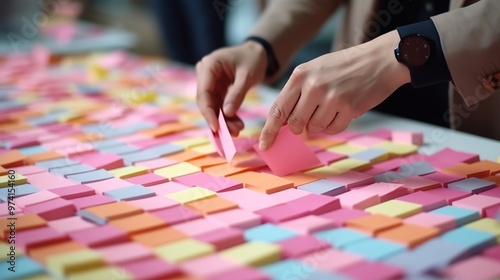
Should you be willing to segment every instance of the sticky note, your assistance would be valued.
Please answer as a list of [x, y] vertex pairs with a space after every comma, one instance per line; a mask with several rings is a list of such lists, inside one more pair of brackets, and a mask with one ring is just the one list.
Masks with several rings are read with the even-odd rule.
[[110, 170], [119, 168], [124, 166], [124, 162], [121, 156], [110, 153], [94, 153], [85, 155], [78, 159], [81, 162], [85, 164], [93, 167], [96, 169], [101, 169]]
[[163, 220], [169, 225], [173, 225], [184, 222], [201, 218], [202, 216], [198, 213], [186, 207], [180, 206], [176, 206], [151, 212], [151, 213]]
[[64, 253], [59, 254], [52, 256], [47, 259], [47, 267], [52, 271], [60, 275], [66, 275], [81, 271], [87, 270], [93, 268], [99, 267], [105, 265], [104, 260], [102, 255], [94, 251], [87, 249], [80, 250]]
[[325, 150], [339, 154], [348, 155], [363, 151], [363, 150], [367, 149], [366, 148], [354, 145], [346, 144], [340, 144], [342, 145], [338, 145], [331, 147], [330, 147]]
[[13, 169], [16, 171], [16, 172], [25, 176], [38, 173], [44, 172], [47, 170], [43, 168], [35, 165], [24, 165], [26, 166], [17, 167]]
[[427, 212], [447, 205], [447, 201], [443, 198], [432, 194], [427, 192], [418, 191], [413, 193], [412, 193], [396, 198], [396, 200], [408, 202], [420, 205], [423, 211]]
[[254, 149], [267, 164], [274, 174], [279, 176], [286, 175], [300, 171], [302, 171], [319, 166], [321, 163], [314, 153], [307, 146], [298, 135], [293, 134], [288, 126], [283, 126], [280, 130], [272, 146], [267, 151], [262, 151], [258, 148], [258, 144], [254, 145]]
[[315, 153], [317, 158], [318, 158], [323, 165], [329, 165], [334, 162], [339, 160], [347, 158], [347, 155], [335, 153], [336, 152], [326, 151], [320, 151]]
[[218, 251], [233, 247], [243, 243], [245, 243], [245, 241], [242, 230], [231, 228], [222, 228], [203, 233], [196, 236], [195, 238], [200, 241], [213, 245]]
[[133, 186], [129, 186], [116, 189], [108, 191], [106, 191], [102, 194], [109, 196], [118, 201], [124, 201], [145, 198], [155, 196], [155, 192], [141, 185], [131, 185]]
[[110, 221], [110, 224], [130, 234], [128, 235], [151, 230], [165, 226], [164, 221], [157, 217], [149, 213], [143, 213], [139, 214]]
[[66, 176], [69, 180], [83, 184], [95, 182], [113, 178], [113, 173], [110, 172], [103, 169], [100, 169], [92, 171], [89, 172], [72, 175]]
[[362, 210], [369, 207], [376, 205], [380, 202], [379, 196], [377, 194], [369, 192], [363, 192], [355, 189], [337, 196], [340, 202], [340, 205], [345, 208]]
[[235, 190], [243, 187], [243, 183], [230, 179], [232, 178], [213, 176], [203, 172], [197, 172], [174, 178], [173, 181], [187, 186], [200, 186], [215, 192], [219, 192]]
[[462, 227], [450, 231], [440, 236], [439, 238], [464, 248], [470, 253], [473, 254], [480, 252], [485, 249], [491, 246], [496, 244], [496, 236], [489, 232], [487, 232], [468, 227]]
[[189, 163], [185, 162], [181, 162], [166, 167], [155, 170], [154, 169], [154, 174], [156, 174], [162, 176], [171, 180], [177, 177], [178, 177], [190, 174], [201, 171], [200, 168]]
[[131, 235], [131, 239], [138, 243], [142, 244], [149, 247], [156, 247], [159, 245], [161, 245], [184, 239], [188, 237], [187, 235], [171, 227], [164, 227], [162, 228], [156, 229], [138, 233]]
[[500, 198], [493, 197], [482, 195], [472, 195], [455, 201], [451, 204], [454, 206], [470, 209], [478, 211], [483, 216], [485, 216], [487, 209], [500, 205]]
[[[493, 197], [498, 198], [500, 198], [500, 187], [496, 187], [496, 188], [491, 189], [487, 191], [481, 192], [481, 195]], [[500, 178], [500, 176], [495, 176], [498, 177]]]
[[421, 191], [425, 191], [441, 187], [440, 183], [434, 181], [424, 177], [420, 176], [413, 176], [411, 177], [410, 177], [399, 179], [394, 180], [393, 182], [403, 184], [406, 189], [410, 192]]
[[260, 241], [270, 243], [274, 243], [288, 239], [293, 237], [297, 235], [295, 232], [273, 224], [267, 223], [265, 224], [259, 225], [255, 227], [247, 229], [244, 233], [245, 240], [250, 241]]
[[373, 146], [373, 147], [386, 149], [389, 153], [390, 155], [397, 156], [405, 156], [416, 153], [418, 149], [418, 146], [411, 144], [407, 144], [392, 142], [383, 142]]
[[115, 200], [109, 197], [102, 195], [96, 194], [98, 195], [93, 195], [77, 198], [71, 200], [75, 206], [77, 210], [81, 210], [90, 207], [95, 206], [112, 203], [116, 201]]
[[380, 262], [363, 262], [346, 268], [341, 271], [342, 275], [344, 275], [353, 279], [401, 279], [406, 274], [403, 270], [395, 266], [393, 266]]
[[447, 188], [432, 188], [434, 189], [426, 190], [426, 193], [428, 193], [442, 197], [444, 200], [445, 198], [449, 205], [450, 204], [454, 201], [471, 195], [471, 193], [468, 193], [463, 191]]
[[253, 212], [261, 216], [263, 221], [275, 223], [279, 223], [298, 218], [305, 216], [309, 214], [306, 209], [302, 209], [291, 207], [286, 204], [278, 204], [280, 205], [273, 206], [259, 210]]
[[339, 209], [341, 205], [338, 198], [320, 195], [315, 194], [311, 194], [306, 196], [296, 199], [286, 203], [287, 206], [293, 208], [304, 211], [304, 210], [311, 214], [318, 215], [322, 214]]
[[456, 221], [457, 226], [461, 226], [479, 219], [481, 214], [477, 211], [454, 206], [446, 206], [431, 211], [428, 213], [434, 214], [445, 215], [453, 217]]
[[21, 185], [16, 185], [15, 188], [15, 193], [12, 193], [12, 190], [9, 194], [9, 188], [1, 188], [0, 191], [0, 197], [3, 201], [7, 201], [9, 196], [14, 198], [14, 199], [30, 194], [35, 193], [39, 191], [39, 189], [30, 184], [23, 184]]
[[68, 279], [71, 280], [75, 280], [96, 279], [107, 279], [111, 278], [126, 279], [133, 279], [131, 275], [126, 272], [122, 269], [114, 266], [102, 266], [104, 267], [99, 267], [88, 270], [83, 271], [72, 274]]
[[48, 225], [52, 228], [53, 228], [60, 232], [65, 233], [91, 228], [96, 226], [96, 225], [86, 220], [85, 220], [79, 216], [70, 216], [72, 217], [68, 217], [60, 219], [48, 221]]
[[208, 198], [191, 202], [185, 204], [185, 206], [203, 215], [212, 214], [229, 210], [238, 208], [237, 204], [231, 201], [218, 197], [211, 197], [213, 198]]
[[36, 162], [35, 165], [38, 166], [42, 167], [48, 170], [49, 170], [53, 168], [59, 168], [67, 166], [77, 165], [79, 163], [78, 162], [68, 158], [57, 158], [59, 159], [54, 159]]
[[124, 179], [129, 178], [135, 176], [142, 175], [148, 173], [148, 171], [146, 168], [138, 166], [127, 166], [123, 167], [107, 171], [108, 172], [112, 175], [117, 178]]
[[10, 168], [18, 166], [22, 166], [26, 157], [18, 151], [16, 150], [12, 150], [2, 154], [2, 158], [0, 160], [0, 166], [1, 166], [7, 169]]
[[481, 166], [474, 166], [470, 164], [465, 163], [461, 163], [459, 164], [443, 168], [441, 168], [441, 171], [448, 174], [460, 176], [463, 176], [467, 178], [475, 177], [477, 178], [481, 178], [485, 177], [490, 176], [490, 171], [487, 167]]
[[241, 209], [235, 209], [208, 215], [207, 214], [206, 219], [225, 226], [234, 228], [243, 229], [250, 228], [259, 225], [261, 222], [261, 217], [255, 213]]
[[407, 144], [422, 145], [424, 140], [424, 137], [422, 132], [414, 131], [392, 131], [391, 136], [392, 141], [397, 142], [405, 143]]
[[391, 242], [378, 239], [366, 239], [346, 246], [344, 250], [352, 253], [360, 255], [370, 260], [374, 260], [374, 261], [386, 259], [387, 258], [402, 252], [405, 251], [405, 247], [401, 245]]
[[426, 161], [416, 161], [418, 162], [414, 162], [403, 164], [399, 167], [399, 172], [405, 177], [415, 176], [419, 176], [429, 174], [435, 172], [435, 169]]
[[116, 202], [114, 203], [104, 204], [87, 208], [78, 212], [78, 216], [79, 215], [94, 222], [98, 224], [104, 224], [108, 221], [142, 213], [143, 210], [129, 203], [125, 202]]
[[493, 219], [488, 218], [484, 218], [465, 225], [465, 227], [474, 229], [492, 234], [497, 237], [497, 243], [500, 243], [500, 221]]
[[340, 227], [340, 226], [344, 226], [347, 221], [360, 217], [366, 216], [370, 214], [362, 210], [352, 209], [341, 208], [336, 210], [319, 215], [319, 217], [325, 218], [331, 220], [335, 226]]
[[402, 224], [401, 220], [397, 218], [383, 215], [379, 214], [372, 214], [374, 215], [365, 216], [353, 219], [346, 222], [346, 226], [354, 229], [369, 233], [370, 234], [375, 235], [383, 231], [388, 229], [393, 228]]
[[120, 266], [122, 268], [129, 274], [131, 274], [133, 279], [161, 279], [170, 278], [170, 276], [180, 275], [180, 269], [175, 265], [164, 261], [154, 257], [151, 258], [148, 258], [139, 260], [132, 262], [128, 262]]
[[64, 241], [56, 243], [45, 246], [34, 248], [30, 251], [30, 257], [37, 261], [45, 264], [48, 257], [59, 254], [69, 252], [76, 251], [84, 248], [84, 246], [76, 242], [72, 241]]
[[319, 231], [330, 229], [335, 227], [334, 223], [329, 219], [321, 217], [314, 215], [310, 215], [281, 223], [278, 226], [291, 230], [300, 234], [307, 235]]
[[56, 194], [57, 195], [62, 198], [67, 199], [71, 199], [88, 196], [93, 195], [95, 195], [95, 190], [85, 185], [73, 185], [69, 186], [51, 189], [49, 191]]
[[239, 268], [239, 266], [219, 256], [220, 255], [213, 254], [184, 262], [179, 265], [186, 274], [188, 274], [192, 277], [199, 277], [203, 279], [225, 279], [223, 278], [219, 278], [221, 273], [224, 273]]
[[200, 187], [195, 187], [185, 190], [173, 193], [166, 195], [167, 197], [179, 202], [180, 203], [185, 204], [191, 202], [208, 198], [215, 197], [216, 193], [210, 190]]
[[129, 203], [142, 209], [145, 211], [151, 211], [163, 209], [168, 208], [179, 205], [179, 203], [178, 202], [171, 199], [163, 196], [157, 195], [158, 196], [154, 196], [146, 198], [133, 200], [129, 201]]
[[430, 156], [431, 159], [447, 159], [453, 162], [473, 163], [474, 162], [479, 161], [479, 155], [455, 150], [450, 148], [445, 148], [435, 153]]
[[422, 212], [407, 218], [403, 221], [405, 224], [418, 225], [423, 227], [432, 228], [436, 228], [443, 232], [453, 229], [456, 225], [455, 219], [451, 216]]
[[239, 278], [244, 279], [267, 279], [267, 276], [263, 273], [258, 270], [259, 269], [248, 267], [243, 266], [236, 268], [232, 269], [222, 272], [216, 274], [212, 276], [212, 279], [228, 280], [233, 279]]
[[231, 135], [227, 126], [222, 110], [219, 110], [218, 119], [218, 123], [219, 129], [217, 133], [211, 132], [210, 138], [213, 146], [219, 154], [221, 156], [225, 158], [227, 162], [231, 162], [232, 159], [236, 153], [236, 148]]
[[440, 234], [440, 230], [435, 228], [425, 227], [414, 225], [408, 224], [404, 224], [397, 227], [390, 229], [384, 231], [376, 235], [378, 236], [376, 237], [386, 240], [401, 244], [409, 248], [412, 248], [426, 241], [435, 237]]
[[280, 249], [279, 245], [266, 243], [257, 241], [245, 243], [223, 251], [220, 254], [222, 257], [235, 262], [242, 265], [249, 266], [260, 266], [268, 264], [280, 260]]
[[110, 225], [102, 225], [104, 226], [99, 226], [68, 233], [72, 240], [85, 245], [89, 247], [98, 247], [110, 245], [128, 241], [128, 237], [126, 232], [114, 226]]
[[319, 251], [323, 249], [326, 249], [330, 247], [329, 243], [322, 240], [309, 235], [300, 235], [287, 239], [283, 240], [277, 243], [280, 245], [284, 258], [297, 258], [313, 252]]
[[13, 279], [27, 279], [31, 276], [43, 273], [45, 268], [39, 263], [35, 261], [28, 257], [17, 257], [15, 264], [14, 272], [8, 268], [12, 267], [8, 262], [4, 261], [0, 264], [0, 268], [3, 272], [2, 279], [8, 280]]
[[[335, 271], [340, 271], [345, 268], [353, 266], [360, 263], [364, 261], [363, 257], [358, 255], [332, 248], [328, 248], [317, 252], [314, 252], [300, 258], [302, 262], [310, 264], [314, 264], [318, 268], [317, 272], [327, 271], [333, 273]], [[317, 279], [313, 277], [318, 274], [314, 272], [311, 276], [310, 280]], [[340, 278], [325, 278], [328, 279], [346, 279], [341, 277]], [[318, 256], [329, 256], [326, 258], [318, 258]], [[335, 259], [337, 261], [332, 262], [331, 259]], [[321, 277], [324, 275], [320, 273]], [[324, 279], [323, 277], [318, 279]], [[329, 276], [332, 276], [331, 273]], [[333, 275], [334, 277], [337, 275]]]
[[[38, 215], [35, 214], [28, 213], [20, 216], [15, 216], [16, 220], [16, 231], [20, 232], [21, 231], [29, 229], [38, 228], [46, 226], [47, 222]], [[10, 234], [10, 229], [9, 224], [12, 221], [6, 218], [2, 218], [0, 221], [0, 226], [2, 226], [2, 230], [0, 232], [0, 237], [4, 238]]]
[[24, 210], [28, 213], [33, 213], [37, 214], [41, 217], [46, 220], [54, 220], [63, 218], [71, 216], [75, 214], [76, 209], [72, 202], [66, 200], [61, 198], [58, 198], [51, 200], [31, 205], [27, 206]]
[[348, 245], [357, 243], [363, 240], [371, 238], [367, 234], [354, 230], [347, 228], [339, 228], [317, 232], [313, 236], [328, 243], [332, 246], [338, 248], [343, 248]]
[[300, 190], [304, 190], [309, 192], [321, 195], [325, 195], [334, 196], [341, 194], [347, 191], [346, 187], [341, 183], [340, 183], [325, 179], [321, 179], [307, 184], [305, 184], [299, 187]]
[[283, 260], [275, 263], [269, 264], [261, 268], [261, 271], [268, 275], [274, 279], [293, 277], [293, 275], [296, 275], [294, 271], [297, 270], [301, 271], [301, 277], [308, 277], [316, 269], [308, 264], [307, 264], [300, 261], [291, 259], [286, 259], [288, 260]]
[[59, 197], [55, 194], [47, 190], [41, 190], [41, 191], [24, 196], [16, 199], [16, 204], [22, 207], [26, 207], [26, 206], [58, 198]]
[[389, 158], [389, 154], [387, 150], [380, 148], [370, 148], [359, 152], [354, 153], [348, 156], [351, 157], [349, 158], [360, 160], [367, 161], [373, 164], [387, 160]]
[[213, 245], [209, 244], [193, 239], [185, 239], [156, 247], [154, 250], [155, 254], [161, 258], [169, 262], [176, 263], [188, 260], [206, 255], [212, 253], [215, 249]]
[[16, 248], [17, 246], [25, 252], [29, 253], [31, 249], [36, 247], [45, 245], [59, 242], [67, 240], [69, 238], [64, 234], [59, 232], [47, 226], [39, 227], [17, 232], [16, 235]]
[[496, 261], [480, 256], [476, 256], [456, 263], [444, 270], [444, 275], [451, 278], [474, 279], [494, 279], [500, 275], [500, 267]]
[[12, 174], [0, 176], [0, 188], [4, 188], [12, 186], [18, 186], [23, 184], [27, 184], [28, 182], [27, 178], [21, 174], [15, 173], [16, 174]]
[[493, 162], [493, 161], [486, 160], [482, 160], [469, 164], [475, 168], [481, 168], [481, 169], [485, 168], [489, 170], [490, 171], [490, 175], [494, 175], [500, 173], [500, 163]]
[[268, 194], [270, 194], [281, 191], [286, 189], [293, 188], [293, 182], [287, 180], [277, 176], [270, 174], [251, 171], [246, 172], [229, 176], [230, 179], [244, 183], [245, 188], [251, 189], [255, 191], [262, 192]]
[[342, 173], [350, 170], [359, 171], [361, 172], [370, 168], [370, 163], [369, 161], [353, 159], [352, 158], [348, 158], [346, 159], [340, 160], [331, 164], [329, 167], [330, 167], [339, 171], [341, 171], [338, 173]]
[[372, 194], [376, 194], [379, 198], [379, 202], [384, 202], [404, 195], [408, 193], [403, 184], [389, 183], [381, 182], [371, 184], [367, 186], [355, 189], [359, 192], [367, 192]]
[[365, 209], [368, 212], [374, 214], [381, 214], [386, 215], [391, 217], [404, 218], [418, 213], [422, 211], [422, 207], [417, 204], [408, 202], [396, 200], [390, 200], [379, 204]]
[[453, 182], [448, 184], [448, 188], [452, 189], [456, 189], [462, 191], [468, 192], [473, 194], [477, 194], [479, 193], [496, 187], [495, 183], [485, 180], [478, 178], [468, 178], [459, 181]]
[[327, 178], [336, 182], [343, 183], [348, 189], [352, 189], [360, 186], [367, 185], [374, 183], [374, 180], [372, 176], [359, 172], [350, 170], [341, 174], [335, 175]]

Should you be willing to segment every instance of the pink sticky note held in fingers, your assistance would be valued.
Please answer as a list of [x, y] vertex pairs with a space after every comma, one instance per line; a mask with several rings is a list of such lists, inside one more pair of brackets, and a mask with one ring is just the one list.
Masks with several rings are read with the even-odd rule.
[[226, 158], [227, 162], [231, 162], [232, 159], [236, 153], [236, 148], [233, 140], [226, 123], [222, 110], [220, 110], [218, 120], [219, 129], [217, 133], [210, 132], [210, 139], [213, 145], [216, 149], [219, 155]]
[[309, 148], [298, 135], [292, 133], [288, 126], [283, 126], [280, 130], [273, 145], [267, 151], [261, 151], [258, 147], [258, 143], [253, 146], [256, 151], [269, 167], [275, 175], [282, 176], [316, 167], [322, 165], [322, 164], [315, 154]]

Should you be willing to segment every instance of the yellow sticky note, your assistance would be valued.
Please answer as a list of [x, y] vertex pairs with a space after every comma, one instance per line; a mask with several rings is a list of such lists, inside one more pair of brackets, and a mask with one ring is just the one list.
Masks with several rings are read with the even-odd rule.
[[390, 155], [397, 156], [404, 156], [412, 154], [417, 152], [418, 150], [418, 146], [410, 144], [399, 143], [391, 142], [383, 142], [373, 146], [373, 147], [386, 149], [389, 153]]
[[208, 138], [206, 137], [198, 136], [200, 137], [195, 137], [179, 140], [170, 142], [173, 144], [181, 145], [187, 149], [189, 149], [198, 146], [205, 145], [210, 143]]
[[122, 179], [124, 179], [140, 175], [146, 174], [148, 173], [148, 169], [144, 167], [138, 166], [127, 166], [115, 169], [108, 171], [108, 172], [112, 174], [116, 177]]
[[326, 178], [332, 176], [338, 175], [342, 173], [340, 170], [330, 166], [322, 166], [305, 172], [305, 174], [319, 178]]
[[213, 245], [206, 243], [193, 239], [184, 239], [179, 241], [166, 244], [155, 248], [154, 250], [155, 254], [166, 261], [176, 263], [188, 260], [209, 254], [215, 251], [215, 247]]
[[497, 162], [499, 162], [500, 164], [500, 157], [498, 157]]
[[200, 145], [189, 149], [200, 154], [205, 155], [209, 155], [213, 154], [217, 152], [215, 148], [212, 144], [209, 143], [209, 144]]
[[246, 127], [240, 132], [239, 136], [242, 137], [252, 137], [260, 135], [262, 127], [258, 126], [249, 126], [251, 127]]
[[167, 197], [177, 201], [178, 202], [184, 204], [204, 199], [209, 198], [215, 197], [216, 193], [210, 190], [201, 187], [195, 186], [195, 187], [165, 195]]
[[105, 266], [101, 267], [76, 273], [67, 278], [70, 280], [77, 280], [100, 279], [104, 279], [125, 280], [132, 280], [134, 277], [122, 269], [117, 267], [109, 266]]
[[[11, 257], [8, 255], [7, 254], [11, 252], [10, 249], [11, 245], [4, 242], [0, 242], [0, 252], [2, 252], [2, 254], [0, 254], [0, 261], [2, 261], [2, 262], [7, 260]], [[16, 247], [15, 252], [15, 256], [18, 257], [22, 256], [23, 255], [22, 250], [21, 252], [17, 246]]]
[[484, 218], [479, 220], [478, 220], [465, 225], [465, 227], [471, 228], [474, 229], [495, 235], [497, 238], [497, 243], [500, 243], [500, 221], [494, 219], [488, 218]]
[[350, 170], [359, 171], [364, 171], [370, 168], [371, 166], [369, 161], [360, 160], [348, 158], [347, 159], [343, 159], [332, 163], [331, 165], [330, 163], [330, 167], [334, 169], [340, 170], [342, 173]]
[[108, 76], [108, 71], [105, 69], [96, 65], [92, 65], [88, 68], [89, 72], [89, 81], [92, 82], [96, 82], [100, 81], [104, 79]]
[[13, 186], [18, 186], [22, 184], [27, 184], [27, 178], [24, 176], [18, 173], [14, 173], [16, 174], [6, 175], [0, 176], [0, 188], [3, 188]]
[[166, 178], [171, 179], [185, 175], [186, 175], [201, 171], [202, 170], [198, 167], [192, 164], [185, 162], [182, 162], [175, 164], [162, 168], [155, 170], [154, 171], [155, 174], [162, 176]]
[[338, 145], [325, 149], [328, 151], [346, 155], [348, 155], [363, 151], [364, 150], [368, 148], [364, 147], [363, 147], [346, 144], [340, 144], [342, 145]]
[[22, 279], [25, 280], [54, 280], [54, 276], [47, 274], [38, 274], [24, 278]]
[[105, 262], [103, 256], [95, 251], [88, 249], [79, 250], [67, 253], [58, 254], [47, 258], [47, 266], [49, 269], [51, 271], [61, 275], [66, 275], [85, 270], [87, 270], [105, 265]]
[[373, 214], [380, 214], [392, 217], [400, 218], [404, 218], [420, 213], [422, 210], [422, 206], [414, 203], [396, 200], [390, 200], [367, 208], [366, 207], [365, 211]]
[[250, 242], [239, 245], [223, 251], [219, 254], [223, 257], [231, 261], [233, 261], [243, 265], [262, 266], [279, 260], [281, 254], [279, 245], [261, 242], [253, 241], [255, 242]]

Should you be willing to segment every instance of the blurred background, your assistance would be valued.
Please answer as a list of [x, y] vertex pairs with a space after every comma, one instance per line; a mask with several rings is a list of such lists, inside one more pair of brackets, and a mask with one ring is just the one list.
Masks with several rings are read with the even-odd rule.
[[[238, 44], [244, 40], [266, 5], [267, 0], [84, 0], [0, 0], [2, 4], [0, 11], [0, 55], [7, 55], [19, 52], [30, 51], [34, 45], [40, 44], [57, 54], [73, 54], [93, 52], [101, 52], [122, 49], [138, 55], [161, 57], [178, 62], [193, 65], [203, 56], [220, 47]], [[302, 51], [298, 53], [289, 69], [274, 86], [280, 87], [295, 66], [329, 51], [332, 43], [334, 31], [341, 20], [342, 10], [340, 10]]]

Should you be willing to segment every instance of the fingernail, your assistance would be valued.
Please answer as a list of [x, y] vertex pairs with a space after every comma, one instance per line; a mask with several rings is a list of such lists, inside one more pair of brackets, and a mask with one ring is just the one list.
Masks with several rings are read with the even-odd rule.
[[225, 114], [232, 114], [232, 110], [235, 108], [230, 104], [226, 104], [225, 106], [224, 104], [223, 110]]
[[263, 151], [267, 150], [268, 146], [268, 143], [262, 140], [260, 141], [259, 142], [259, 148], [262, 152]]

